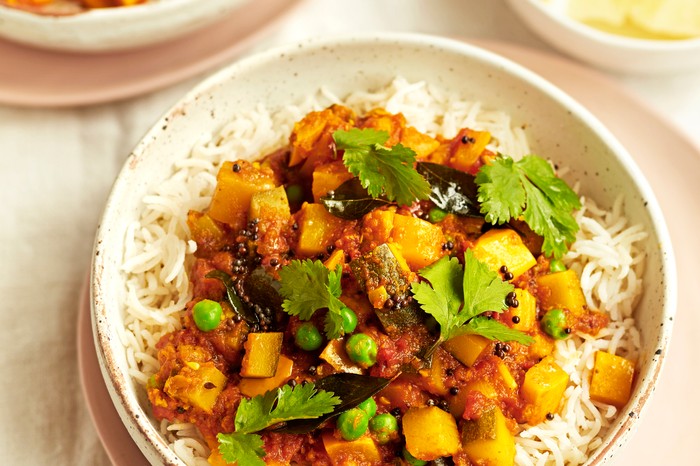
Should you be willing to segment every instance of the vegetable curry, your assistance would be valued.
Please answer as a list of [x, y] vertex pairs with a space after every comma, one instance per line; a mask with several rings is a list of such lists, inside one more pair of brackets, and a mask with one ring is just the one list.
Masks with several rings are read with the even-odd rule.
[[28, 11], [34, 13], [59, 16], [73, 14], [90, 9], [131, 6], [147, 2], [147, 0], [0, 0], [0, 5], [5, 5], [11, 7]]
[[[552, 356], [555, 341], [579, 333], [594, 335], [609, 322], [606, 314], [588, 308], [577, 275], [560, 261], [578, 229], [571, 212], [580, 206], [576, 194], [555, 175], [549, 163], [533, 155], [517, 161], [489, 151], [490, 133], [464, 128], [453, 138], [431, 137], [406, 124], [405, 117], [378, 109], [361, 116], [340, 105], [309, 114], [295, 124], [287, 146], [254, 162], [238, 160], [222, 164], [209, 208], [202, 212], [189, 211], [187, 222], [197, 249], [191, 271], [193, 298], [182, 315], [182, 328], [164, 336], [158, 344], [159, 371], [150, 378], [147, 389], [155, 418], [194, 423], [211, 449], [211, 465], [312, 464], [316, 465], [409, 464], [507, 465], [515, 462], [514, 436], [525, 427], [551, 419], [558, 411], [569, 377]], [[627, 402], [634, 375], [632, 362], [603, 352], [596, 360], [591, 397], [620, 407]]]

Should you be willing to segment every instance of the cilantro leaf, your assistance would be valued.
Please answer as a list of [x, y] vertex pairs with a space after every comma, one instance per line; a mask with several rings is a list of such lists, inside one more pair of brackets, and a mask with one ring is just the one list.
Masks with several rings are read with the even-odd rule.
[[428, 199], [430, 194], [430, 185], [414, 168], [416, 153], [410, 148], [399, 143], [390, 148], [382, 146], [390, 137], [387, 132], [368, 128], [364, 129], [354, 128], [348, 131], [338, 130], [333, 133], [333, 137], [338, 149], [344, 150], [343, 162], [351, 173], [359, 178], [362, 186], [366, 189], [371, 196], [376, 198], [385, 195], [388, 200], [395, 201], [401, 205], [409, 205], [417, 200]]
[[465, 323], [459, 312], [463, 299], [462, 282], [463, 271], [458, 259], [443, 256], [440, 260], [420, 270], [420, 275], [430, 283], [420, 282], [412, 284], [412, 291], [416, 300], [420, 304], [424, 311], [433, 316], [440, 325], [440, 337], [443, 342], [454, 336], [453, 331]]
[[242, 399], [236, 413], [235, 422], [235, 433], [254, 433], [284, 421], [296, 419], [314, 419], [330, 412], [342, 401], [331, 392], [316, 389], [314, 383], [298, 384], [292, 388], [289, 384], [250, 399]]
[[329, 339], [338, 338], [343, 335], [341, 309], [345, 306], [339, 298], [341, 294], [341, 268], [331, 271], [318, 260], [314, 261], [307, 259], [303, 261], [295, 260], [280, 270], [280, 293], [285, 299], [282, 305], [284, 311], [303, 320], [309, 320], [318, 309], [328, 309], [325, 321], [324, 331]]
[[476, 258], [471, 250], [466, 250], [464, 258], [464, 270], [456, 258], [443, 257], [436, 262], [422, 269], [417, 273], [428, 282], [413, 283], [411, 288], [415, 299], [425, 312], [433, 316], [440, 326], [440, 337], [427, 353], [427, 357], [441, 343], [461, 334], [472, 333], [503, 341], [516, 341], [528, 345], [533, 341], [529, 336], [496, 321], [492, 324], [490, 319], [479, 315], [488, 311], [501, 312], [506, 309], [505, 298], [514, 288], [511, 284], [502, 281], [499, 276]]
[[481, 211], [484, 215], [487, 222], [495, 225], [499, 225], [519, 216], [525, 206], [526, 194], [519, 176], [514, 167], [514, 161], [510, 158], [498, 158], [490, 165], [484, 165], [477, 173], [475, 181], [478, 186], [478, 195], [477, 199], [481, 205]]
[[498, 225], [521, 216], [532, 230], [544, 238], [542, 249], [545, 255], [560, 258], [566, 253], [568, 244], [575, 240], [575, 235], [579, 228], [571, 212], [581, 207], [580, 201], [577, 195], [564, 181], [557, 177], [549, 163], [545, 160], [534, 155], [529, 155], [515, 163], [511, 158], [500, 156], [490, 164], [482, 166], [475, 179], [478, 186], [478, 199], [481, 204], [481, 211], [487, 222]]
[[266, 463], [262, 459], [266, 454], [262, 447], [264, 442], [259, 435], [251, 434], [243, 434], [235, 432], [228, 434], [219, 433], [217, 437], [219, 444], [219, 451], [226, 462], [232, 464], [243, 464], [253, 466], [265, 466]]
[[505, 342], [514, 341], [525, 345], [529, 345], [534, 341], [532, 337], [520, 331], [513, 329], [498, 321], [484, 316], [477, 316], [470, 320], [465, 327], [466, 333], [474, 333], [485, 337], [491, 340], [497, 340]]
[[352, 128], [346, 131], [340, 130], [333, 132], [333, 138], [338, 148], [347, 151], [369, 152], [372, 146], [384, 144], [389, 138], [389, 133], [385, 131], [369, 129]]
[[559, 217], [553, 206], [545, 198], [541, 191], [526, 183], [526, 189], [529, 200], [536, 200], [536, 202], [529, 201], [522, 217], [534, 232], [544, 237], [544, 241], [542, 247], [544, 253], [558, 258], [564, 255], [567, 251], [567, 243], [572, 243], [575, 239], [575, 234], [578, 229], [578, 225], [575, 219], [571, 215], [567, 216]]
[[333, 412], [335, 407], [341, 403], [341, 399], [332, 392], [317, 389], [314, 383], [298, 384], [294, 387], [286, 385], [250, 399], [243, 398], [237, 409], [234, 422], [235, 432], [228, 434], [218, 434], [219, 450], [226, 462], [239, 465], [264, 466], [265, 462], [261, 460], [266, 454], [263, 448], [263, 439], [255, 433], [280, 423], [293, 420], [315, 419]]
[[502, 280], [497, 273], [490, 270], [487, 265], [477, 259], [471, 250], [468, 248], [465, 252], [465, 263], [463, 283], [464, 295], [464, 307], [462, 311], [469, 319], [487, 311], [493, 311], [500, 312], [507, 309], [505, 302], [505, 298], [507, 294], [514, 290], [514, 286], [511, 284]]

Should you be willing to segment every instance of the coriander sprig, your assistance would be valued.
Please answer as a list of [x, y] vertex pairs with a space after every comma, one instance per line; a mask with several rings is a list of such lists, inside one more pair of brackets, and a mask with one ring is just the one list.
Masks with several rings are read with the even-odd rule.
[[559, 259], [567, 252], [568, 244], [573, 243], [579, 227], [571, 212], [581, 207], [580, 200], [576, 194], [562, 179], [558, 178], [547, 161], [535, 155], [529, 155], [516, 162], [511, 158], [500, 155], [489, 164], [482, 166], [475, 178], [478, 188], [478, 200], [481, 205], [481, 213], [485, 215], [485, 221], [495, 225], [499, 225], [522, 216], [527, 225], [536, 233], [544, 238], [542, 249], [545, 255]]
[[345, 306], [339, 298], [342, 292], [341, 285], [342, 271], [340, 267], [330, 270], [318, 260], [314, 261], [307, 259], [303, 261], [294, 260], [280, 270], [280, 293], [285, 299], [282, 305], [284, 311], [303, 320], [309, 320], [318, 309], [328, 309], [325, 319], [324, 330], [328, 339], [338, 338], [344, 334], [342, 311]]
[[293, 387], [286, 385], [250, 399], [242, 399], [236, 412], [235, 421], [235, 432], [227, 434], [218, 433], [219, 451], [226, 462], [234, 464], [242, 464], [254, 466], [262, 466], [266, 464], [262, 459], [265, 455], [262, 438], [255, 433], [285, 421], [304, 419], [312, 419], [320, 417], [333, 411], [335, 407], [341, 403], [341, 399], [332, 392], [317, 389], [313, 383], [297, 384]]
[[410, 148], [399, 143], [390, 148], [383, 146], [389, 140], [389, 134], [385, 131], [380, 131], [369, 128], [362, 129], [354, 128], [347, 131], [337, 130], [332, 134], [337, 148], [344, 151], [343, 160], [345, 165], [352, 174], [358, 177], [362, 185], [373, 198], [384, 196], [390, 201], [395, 201], [400, 205], [409, 205], [418, 200], [428, 199], [430, 192], [430, 184], [414, 168], [416, 153]]
[[470, 333], [478, 334], [490, 339], [497, 339], [503, 341], [515, 341], [527, 345], [532, 342], [532, 338], [497, 321], [479, 315], [488, 311], [501, 312], [507, 308], [505, 301], [506, 295], [514, 289], [513, 285], [501, 280], [499, 276], [476, 258], [471, 250], [466, 250], [463, 269], [457, 258], [445, 256], [436, 262], [420, 270], [419, 275], [426, 280], [412, 285], [412, 291], [416, 300], [425, 312], [433, 316], [440, 326], [440, 337], [436, 345], [461, 334]]

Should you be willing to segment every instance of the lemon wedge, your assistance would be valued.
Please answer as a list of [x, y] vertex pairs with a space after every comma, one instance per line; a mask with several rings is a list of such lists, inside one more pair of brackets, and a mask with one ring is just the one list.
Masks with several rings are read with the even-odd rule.
[[567, 12], [574, 19], [605, 31], [630, 36], [646, 38], [671, 39], [678, 39], [696, 36], [700, 36], [700, 1], [696, 0], [569, 0]]

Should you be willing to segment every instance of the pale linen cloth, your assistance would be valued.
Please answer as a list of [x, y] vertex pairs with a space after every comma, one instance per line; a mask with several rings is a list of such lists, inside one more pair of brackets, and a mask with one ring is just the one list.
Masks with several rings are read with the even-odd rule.
[[50, 110], [0, 107], [0, 203], [2, 210], [0, 225], [0, 294], [4, 303], [0, 318], [0, 463], [8, 466], [35, 465], [96, 466], [109, 464], [89, 417], [79, 382], [76, 349], [76, 322], [80, 290], [88, 272], [95, 229], [111, 185], [126, 156], [145, 131], [189, 85], [181, 86], [124, 103], [81, 109]]
[[[0, 327], [0, 465], [100, 466], [109, 464], [87, 412], [79, 382], [76, 349], [76, 328], [78, 296], [89, 267], [94, 232], [111, 185], [129, 151], [161, 114], [197, 80], [191, 81], [129, 101], [84, 108], [55, 110], [15, 108], [0, 105], [0, 259], [0, 296], [3, 300]], [[525, 45], [548, 49], [515, 18], [501, 0], [441, 0], [428, 2], [419, 0], [309, 0], [269, 39], [255, 46], [259, 48], [315, 34], [367, 30], [399, 30], [512, 41]], [[699, 75], [672, 78], [626, 78], [622, 81], [691, 132], [700, 126], [700, 103]]]

